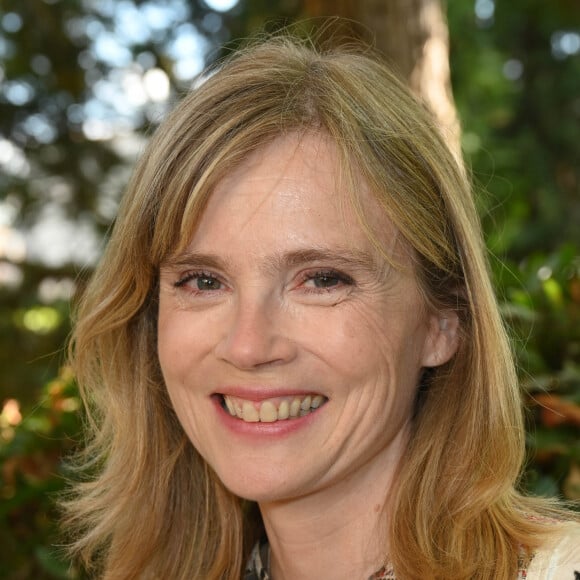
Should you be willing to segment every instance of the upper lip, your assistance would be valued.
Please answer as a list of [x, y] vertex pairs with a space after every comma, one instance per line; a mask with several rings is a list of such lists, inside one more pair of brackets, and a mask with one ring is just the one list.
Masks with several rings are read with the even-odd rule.
[[314, 395], [318, 394], [322, 395], [322, 393], [312, 389], [295, 388], [252, 385], [228, 385], [216, 390], [214, 394], [225, 395], [256, 402], [277, 397], [284, 397]]

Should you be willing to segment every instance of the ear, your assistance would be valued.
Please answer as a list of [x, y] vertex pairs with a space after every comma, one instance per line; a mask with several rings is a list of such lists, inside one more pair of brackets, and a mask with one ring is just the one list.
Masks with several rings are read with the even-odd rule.
[[458, 349], [459, 341], [459, 319], [457, 313], [452, 310], [445, 310], [430, 315], [428, 323], [429, 324], [428, 333], [426, 338], [422, 355], [422, 367], [436, 367], [444, 364], [452, 358]]

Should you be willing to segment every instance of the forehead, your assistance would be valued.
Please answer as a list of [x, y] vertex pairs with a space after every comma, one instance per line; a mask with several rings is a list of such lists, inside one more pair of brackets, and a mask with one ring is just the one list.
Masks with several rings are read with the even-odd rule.
[[359, 246], [372, 244], [372, 237], [390, 254], [399, 235], [364, 180], [352, 167], [344, 172], [344, 162], [335, 143], [324, 133], [306, 132], [282, 136], [253, 152], [237, 167], [218, 182], [199, 221], [190, 244], [197, 246], [202, 242], [217, 243], [215, 230], [219, 229], [220, 243], [230, 243], [233, 247], [242, 240], [256, 239], [258, 243], [275, 245], [282, 241], [316, 245], [323, 242]]

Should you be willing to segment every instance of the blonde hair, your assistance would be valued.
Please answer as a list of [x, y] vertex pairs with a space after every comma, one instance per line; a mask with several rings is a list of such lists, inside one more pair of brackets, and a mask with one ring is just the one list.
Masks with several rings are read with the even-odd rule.
[[515, 579], [519, 546], [530, 552], [543, 541], [545, 525], [536, 515], [553, 513], [548, 504], [522, 496], [515, 490], [525, 451], [521, 404], [512, 356], [490, 282], [481, 231], [468, 181], [425, 109], [410, 96], [406, 88], [375, 58], [349, 47], [322, 49], [286, 36], [265, 40], [227, 59], [184, 99], [153, 136], [132, 177], [104, 256], [79, 304], [71, 349], [72, 361], [87, 408], [88, 444], [78, 463], [88, 477], [76, 485], [76, 494], [67, 504], [66, 526], [76, 535], [73, 549], [88, 568], [104, 578], [238, 579], [261, 524], [254, 508], [228, 492], [188, 441], [170, 404], [158, 365], [156, 340], [157, 280], [160, 264], [189, 240], [215, 184], [252, 151], [285, 133], [310, 130], [326, 132], [338, 146], [356, 210], [366, 225], [365, 215], [357, 203], [354, 172], [365, 177], [383, 208], [413, 249], [418, 282], [430, 308], [450, 308], [458, 312], [461, 329], [459, 352], [450, 363], [432, 370], [421, 385], [412, 434], [390, 502], [390, 558], [399, 578]]

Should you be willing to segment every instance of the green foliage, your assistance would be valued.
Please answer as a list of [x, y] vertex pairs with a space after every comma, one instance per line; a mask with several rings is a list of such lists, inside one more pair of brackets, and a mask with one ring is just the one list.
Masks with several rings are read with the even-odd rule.
[[496, 262], [496, 279], [503, 296], [502, 307], [505, 318], [512, 329], [514, 337], [514, 349], [520, 364], [521, 383], [528, 403], [528, 433], [529, 465], [523, 483], [531, 491], [538, 494], [559, 495], [572, 499], [580, 499], [580, 439], [578, 435], [580, 424], [580, 257], [574, 244], [565, 244], [550, 253], [533, 253], [519, 263]]
[[62, 456], [73, 449], [80, 432], [79, 401], [70, 370], [63, 368], [59, 376], [44, 387], [39, 402], [31, 412], [22, 417], [18, 400], [12, 399], [5, 402], [0, 419], [0, 462], [2, 466], [0, 477], [0, 542], [2, 546], [3, 563], [0, 567], [0, 577], [14, 579], [71, 579], [79, 577], [63, 557], [63, 552], [53, 542], [57, 541], [57, 514], [54, 500], [65, 485], [65, 475], [63, 471]]
[[497, 258], [492, 265], [505, 317], [514, 331], [514, 348], [519, 361], [521, 380], [530, 408], [528, 436], [529, 466], [523, 483], [535, 493], [561, 494], [570, 499], [580, 499], [580, 227], [580, 146], [579, 135], [580, 53], [566, 54], [558, 44], [563, 34], [580, 31], [580, 5], [564, 0], [551, 3], [523, 0], [496, 4], [492, 18], [485, 20], [474, 18], [472, 2], [449, 2], [448, 9], [452, 46], [452, 64], [454, 92], [463, 126], [463, 145], [478, 187], [481, 213], [490, 251]]

